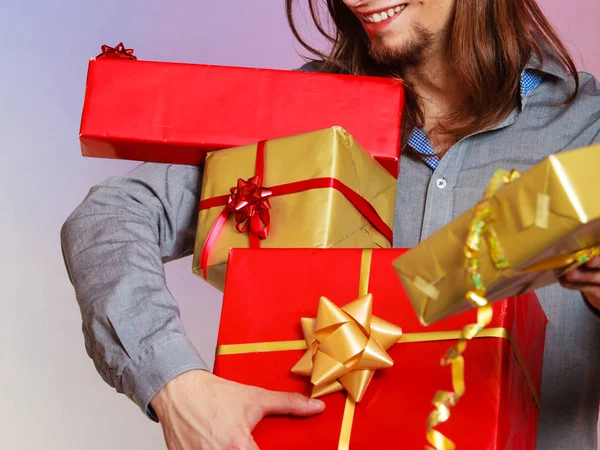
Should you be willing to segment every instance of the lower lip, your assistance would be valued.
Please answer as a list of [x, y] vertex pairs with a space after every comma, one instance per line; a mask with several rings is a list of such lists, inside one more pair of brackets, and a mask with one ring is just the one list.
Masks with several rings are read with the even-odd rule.
[[395, 13], [395, 15], [387, 19], [377, 23], [371, 22], [367, 22], [363, 19], [361, 19], [364, 27], [367, 32], [378, 32], [382, 30], [388, 26], [398, 17], [403, 14], [407, 7], [399, 12]]

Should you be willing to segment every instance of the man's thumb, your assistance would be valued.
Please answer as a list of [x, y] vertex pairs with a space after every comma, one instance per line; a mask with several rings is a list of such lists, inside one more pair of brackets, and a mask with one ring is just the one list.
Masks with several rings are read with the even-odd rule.
[[261, 404], [264, 415], [281, 414], [287, 414], [299, 416], [310, 416], [322, 412], [326, 406], [322, 401], [315, 399], [311, 399], [298, 393], [288, 392], [266, 391], [261, 392]]

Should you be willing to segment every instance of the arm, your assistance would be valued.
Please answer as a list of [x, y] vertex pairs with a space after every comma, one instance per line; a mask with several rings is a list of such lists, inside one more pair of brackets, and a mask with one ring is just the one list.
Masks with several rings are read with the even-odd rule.
[[86, 348], [105, 381], [134, 400], [150, 418], [160, 420], [167, 447], [171, 450], [190, 448], [201, 450], [241, 449], [258, 450], [251, 434], [257, 423], [267, 414], [313, 415], [323, 410], [324, 404], [295, 393], [274, 392], [221, 379], [206, 371], [206, 366], [185, 336], [176, 303], [165, 285], [163, 263], [192, 253], [202, 170], [195, 167], [153, 164], [144, 164], [125, 176], [112, 178], [94, 188], [64, 224], [61, 234], [64, 258], [82, 314]]
[[75, 290], [82, 316], [86, 349], [104, 380], [118, 391], [124, 393], [152, 418], [157, 420], [149, 405], [150, 400], [173, 378], [191, 369], [203, 369], [207, 367], [186, 337], [180, 319], [177, 305], [165, 284], [163, 268], [164, 262], [192, 254], [202, 170], [197, 167], [156, 164], [144, 164], [124, 176], [112, 178], [92, 188], [87, 197], [66, 221], [61, 231], [62, 249], [68, 273]]

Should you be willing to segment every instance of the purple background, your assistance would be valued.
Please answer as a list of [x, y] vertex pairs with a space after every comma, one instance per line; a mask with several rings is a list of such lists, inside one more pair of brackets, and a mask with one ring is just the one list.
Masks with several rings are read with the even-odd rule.
[[[0, 354], [1, 368], [0, 448], [19, 450], [42, 448], [49, 450], [164, 449], [160, 427], [149, 422], [126, 397], [117, 395], [101, 381], [84, 349], [78, 308], [63, 266], [58, 235], [61, 224], [94, 183], [137, 166], [137, 162], [85, 159], [80, 156], [78, 132], [88, 58], [97, 55], [101, 44], [114, 45], [123, 40], [142, 59], [280, 68], [294, 68], [301, 64], [284, 18], [283, 3], [272, 0], [190, 1], [167, 2], [134, 0], [126, 1], [106, 0], [101, 2], [66, 0], [39, 2], [3, 2], [0, 7], [1, 62], [0, 78], [2, 157], [0, 184], [2, 253], [0, 277], [6, 293], [1, 296]], [[169, 287], [180, 302], [185, 327], [202, 355], [211, 364], [220, 307], [221, 295], [190, 273], [190, 258], [166, 266]], [[600, 4], [597, 0], [545, 0], [540, 2], [573, 50], [579, 66], [600, 77], [599, 28]]]

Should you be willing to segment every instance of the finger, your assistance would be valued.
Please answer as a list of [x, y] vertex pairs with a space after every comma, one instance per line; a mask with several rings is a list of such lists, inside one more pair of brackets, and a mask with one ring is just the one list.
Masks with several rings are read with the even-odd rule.
[[585, 265], [587, 268], [594, 269], [600, 269], [600, 256], [595, 258], [594, 258], [586, 263]]
[[242, 437], [230, 441], [224, 446], [222, 445], [218, 448], [234, 449], [238, 450], [260, 450], [258, 446], [252, 436], [253, 435], [250, 435]]
[[245, 450], [260, 450], [258, 446], [252, 436], [249, 436], [249, 440], [246, 447], [245, 446]]
[[264, 415], [277, 414], [287, 414], [299, 416], [310, 416], [322, 412], [326, 406], [322, 401], [315, 399], [311, 399], [298, 393], [261, 390], [258, 402], [261, 406]]
[[569, 272], [565, 274], [564, 279], [569, 282], [574, 283], [596, 284], [600, 285], [600, 270], [598, 269], [583, 267], [583, 266]]
[[591, 284], [570, 282], [565, 280], [561, 280], [560, 285], [567, 289], [581, 291], [582, 293], [591, 295], [595, 297], [600, 297], [600, 285], [596, 284]]

